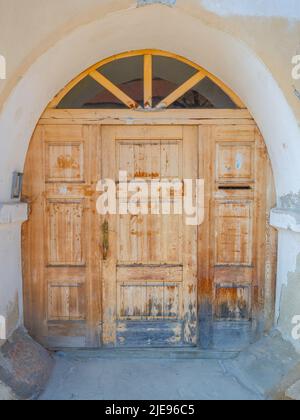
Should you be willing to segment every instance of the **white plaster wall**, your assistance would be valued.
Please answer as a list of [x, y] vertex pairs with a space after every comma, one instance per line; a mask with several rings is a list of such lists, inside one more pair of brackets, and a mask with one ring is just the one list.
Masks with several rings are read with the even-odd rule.
[[210, 11], [218, 14], [222, 16], [250, 16], [273, 17], [286, 18], [290, 20], [300, 20], [300, 13], [299, 0], [253, 0], [249, 1], [233, 0], [200, 0], [201, 5]]
[[22, 284], [21, 267], [20, 224], [3, 225], [0, 224], [0, 315], [4, 317], [5, 325], [6, 334], [9, 335], [21, 320], [20, 314], [22, 314]]
[[295, 326], [293, 320], [295, 316], [300, 316], [300, 238], [300, 234], [290, 231], [279, 230], [279, 254], [283, 257], [279, 259], [278, 268], [278, 278], [283, 280], [277, 284], [277, 295], [276, 320], [279, 329], [284, 337], [285, 338], [293, 343], [296, 349], [300, 352], [300, 339], [296, 339], [293, 335], [293, 329]]
[[[277, 296], [281, 296], [283, 286], [287, 286], [288, 282], [288, 275], [296, 270], [296, 265], [300, 252], [300, 234], [287, 230], [279, 229], [279, 254], [285, 257], [278, 260], [278, 277], [283, 280], [277, 283]], [[281, 300], [278, 298], [276, 306], [276, 317], [278, 321], [280, 314], [280, 310]], [[299, 306], [299, 316], [300, 314], [300, 304]]]
[[[225, 82], [240, 96], [254, 116], [265, 138], [273, 166], [278, 197], [292, 191], [296, 193], [300, 190], [300, 136], [298, 124], [294, 114], [278, 84], [270, 71], [259, 56], [240, 40], [224, 32], [206, 24], [196, 16], [177, 8], [155, 5], [136, 9], [132, 8], [104, 15], [100, 18], [75, 28], [56, 42], [35, 60], [17, 84], [6, 101], [0, 115], [0, 201], [8, 201], [10, 193], [11, 175], [14, 170], [22, 170], [30, 138], [38, 119], [48, 103], [58, 91], [74, 77], [89, 66], [106, 57], [124, 51], [143, 48], [160, 48], [185, 56], [206, 68]], [[11, 226], [11, 251], [10, 258], [6, 259], [6, 237], [9, 233], [9, 227], [0, 238], [0, 266], [3, 272], [10, 272], [10, 287], [20, 292], [21, 277], [20, 270], [16, 268], [20, 264], [19, 241], [14, 227]], [[280, 234], [280, 260], [294, 253], [286, 232]], [[279, 309], [282, 285], [286, 283], [286, 270], [279, 266], [277, 305]], [[2, 294], [2, 311], [9, 302], [11, 292]], [[0, 291], [6, 290], [6, 281], [1, 274], [0, 281]], [[290, 264], [292, 270], [294, 259]]]
[[[23, 307], [22, 298], [22, 281], [21, 258], [21, 223], [27, 219], [27, 204], [11, 203], [9, 204], [0, 204], [0, 319], [1, 324], [0, 328], [8, 337], [22, 320]], [[1, 340], [5, 337], [0, 337]]]

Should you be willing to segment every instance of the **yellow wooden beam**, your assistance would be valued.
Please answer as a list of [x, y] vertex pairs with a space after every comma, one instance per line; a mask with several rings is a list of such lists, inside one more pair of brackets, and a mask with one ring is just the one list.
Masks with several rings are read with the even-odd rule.
[[190, 90], [202, 80], [207, 76], [201, 72], [198, 72], [188, 80], [180, 86], [166, 98], [157, 105], [158, 110], [159, 109], [163, 109], [167, 108], [175, 102], [180, 98], [187, 92]]
[[147, 53], [144, 57], [144, 106], [147, 110], [147, 108], [152, 108], [153, 87], [153, 64], [152, 55]]
[[117, 98], [127, 106], [128, 108], [133, 109], [137, 109], [139, 106], [136, 102], [120, 89], [113, 83], [99, 72], [95, 70], [95, 71], [90, 72], [89, 75]]

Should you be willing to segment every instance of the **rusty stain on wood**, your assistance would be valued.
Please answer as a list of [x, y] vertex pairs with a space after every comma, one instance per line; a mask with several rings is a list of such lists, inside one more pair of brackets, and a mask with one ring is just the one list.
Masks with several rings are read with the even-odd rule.
[[137, 171], [136, 173], [135, 171], [134, 177], [137, 178], [149, 178], [153, 179], [161, 177], [160, 176], [160, 174], [156, 172], [153, 172], [149, 173], [141, 171]]
[[63, 156], [65, 155], [62, 155], [57, 158], [57, 168], [62, 169], [77, 169], [79, 168], [79, 164], [73, 157], [69, 155]]

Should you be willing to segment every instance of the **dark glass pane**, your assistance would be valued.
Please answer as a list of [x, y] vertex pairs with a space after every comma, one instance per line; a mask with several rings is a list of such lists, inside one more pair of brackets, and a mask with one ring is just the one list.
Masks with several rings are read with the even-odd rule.
[[154, 107], [180, 86], [197, 72], [197, 70], [186, 64], [174, 59], [166, 57], [158, 56], [153, 56], [153, 105]]
[[[92, 78], [88, 76], [72, 89], [60, 103], [58, 108], [69, 109], [74, 109], [90, 108], [95, 109], [99, 108], [112, 109], [127, 109], [127, 106], [99, 84]], [[126, 58], [114, 61], [97, 70], [142, 106], [143, 102], [143, 56], [134, 57]]]
[[[154, 106], [160, 102], [181, 85], [195, 74], [197, 70], [184, 63], [178, 61], [171, 58], [156, 56], [153, 60], [154, 88], [153, 101]], [[206, 78], [168, 108], [179, 109], [224, 108], [237, 108], [231, 100], [217, 85], [208, 78]]]
[[209, 78], [205, 78], [191, 90], [169, 107], [171, 109], [176, 109], [180, 108], [189, 109], [235, 109], [237, 108], [233, 101], [229, 98], [227, 94], [213, 82]]

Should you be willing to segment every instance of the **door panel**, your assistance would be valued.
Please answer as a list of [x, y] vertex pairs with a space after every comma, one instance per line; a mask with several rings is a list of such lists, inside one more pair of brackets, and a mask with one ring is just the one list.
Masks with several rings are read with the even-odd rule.
[[50, 347], [66, 347], [99, 346], [100, 340], [101, 298], [99, 284], [101, 261], [99, 257], [99, 226], [100, 220], [95, 213], [96, 197], [96, 180], [99, 175], [97, 160], [91, 158], [91, 152], [101, 146], [99, 139], [99, 128], [83, 126], [57, 125], [59, 126], [42, 126], [36, 130], [27, 162], [28, 174], [24, 180], [23, 196], [29, 203], [31, 215], [28, 222], [23, 229], [23, 256], [25, 273], [25, 289], [26, 323], [28, 328], [41, 343]]
[[[257, 129], [251, 127], [228, 126], [200, 127], [200, 142], [204, 143], [201, 149], [204, 156], [204, 163], [199, 162], [200, 169], [206, 178], [206, 214], [204, 223], [199, 229], [199, 315], [200, 343], [202, 347], [225, 349], [240, 348], [252, 342], [258, 331], [264, 328], [262, 319], [264, 286], [266, 267], [264, 258], [266, 247], [265, 238], [269, 212], [273, 201], [266, 201], [268, 184], [273, 182], [270, 178], [270, 165], [264, 143]], [[207, 240], [210, 247], [204, 248]], [[200, 245], [204, 239], [204, 246]]]
[[52, 199], [47, 201], [46, 205], [47, 243], [47, 256], [48, 266], [86, 266], [85, 249], [85, 243], [84, 234], [86, 226], [84, 207], [84, 199], [76, 200], [68, 200]]
[[253, 203], [244, 201], [232, 201], [216, 200], [215, 205], [215, 263], [217, 266], [221, 265], [239, 266], [243, 265], [247, 266], [252, 265], [253, 261], [252, 256], [252, 243], [253, 221]]
[[[126, 214], [106, 217], [109, 226], [110, 238], [108, 258], [103, 262], [103, 285], [104, 293], [103, 322], [103, 344], [109, 346], [195, 345], [197, 340], [196, 328], [197, 270], [197, 228], [185, 225], [184, 215], [170, 214], [161, 214], [163, 207], [172, 206], [176, 192], [172, 191], [163, 202], [159, 195], [154, 206], [158, 206], [159, 214]], [[182, 185], [184, 178], [197, 179], [197, 141], [198, 131], [196, 127], [102, 127], [103, 155], [103, 178], [119, 180], [119, 171], [127, 172], [127, 186], [123, 180], [123, 188], [144, 180], [150, 189], [150, 181], [159, 181], [166, 182], [177, 178]], [[152, 209], [150, 199], [142, 194], [141, 201], [148, 212]], [[163, 335], [156, 333], [152, 336], [150, 331], [161, 330]], [[119, 191], [117, 197], [124, 198]]]

